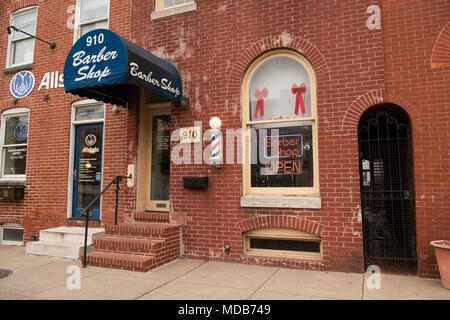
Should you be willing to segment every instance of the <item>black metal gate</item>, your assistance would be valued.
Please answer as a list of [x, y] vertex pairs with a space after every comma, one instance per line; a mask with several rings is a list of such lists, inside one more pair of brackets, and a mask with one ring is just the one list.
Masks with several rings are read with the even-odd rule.
[[415, 210], [415, 194], [414, 190], [412, 148], [410, 122], [406, 113], [399, 107], [390, 104], [386, 104], [368, 110], [361, 118], [358, 129], [359, 135], [360, 172], [364, 244], [365, 266], [378, 265], [382, 271], [406, 273], [417, 273]]

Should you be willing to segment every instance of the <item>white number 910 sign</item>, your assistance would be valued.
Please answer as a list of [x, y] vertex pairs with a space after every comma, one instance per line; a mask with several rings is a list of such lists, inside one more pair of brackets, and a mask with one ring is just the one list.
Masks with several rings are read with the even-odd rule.
[[201, 142], [201, 127], [186, 127], [184, 128], [180, 128], [180, 143], [196, 143]]

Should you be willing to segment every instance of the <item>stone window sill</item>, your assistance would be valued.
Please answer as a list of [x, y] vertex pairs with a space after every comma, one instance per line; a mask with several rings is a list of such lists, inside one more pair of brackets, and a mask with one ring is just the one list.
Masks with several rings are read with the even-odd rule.
[[309, 209], [321, 209], [321, 198], [317, 197], [307, 197], [297, 196], [299, 197], [289, 196], [242, 196], [241, 199], [241, 207], [271, 208], [286, 208]]
[[26, 185], [26, 184], [25, 180], [24, 180], [0, 179], [0, 187], [25, 187]]
[[181, 5], [161, 10], [155, 11], [151, 13], [151, 20], [154, 20], [174, 15], [190, 12], [195, 11], [197, 10], [197, 6], [196, 2], [190, 2], [192, 3], [188, 3]]
[[29, 64], [24, 64], [12, 67], [9, 67], [2, 70], [3, 74], [7, 74], [14, 73], [18, 71], [24, 70], [28, 70], [33, 68], [33, 63], [27, 63]]

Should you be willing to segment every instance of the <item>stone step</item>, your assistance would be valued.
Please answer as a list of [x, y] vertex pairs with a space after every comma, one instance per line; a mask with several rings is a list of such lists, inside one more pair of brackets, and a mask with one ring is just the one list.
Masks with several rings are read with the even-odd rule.
[[133, 271], [146, 272], [155, 267], [155, 257], [120, 253], [116, 253], [97, 251], [87, 254], [86, 264], [92, 266], [107, 268], [119, 269]]
[[138, 212], [134, 214], [134, 220], [137, 222], [148, 222], [165, 223], [169, 223], [169, 213], [163, 212]]
[[[26, 254], [29, 255], [45, 256], [62, 258], [74, 260], [79, 259], [84, 253], [84, 245], [76, 243], [66, 242], [61, 242], [47, 241], [39, 240], [41, 241], [28, 242], [26, 245]], [[93, 244], [87, 246], [87, 251], [88, 253], [93, 251]]]
[[107, 236], [106, 237], [94, 240], [94, 246], [96, 251], [114, 252], [121, 253], [131, 253], [144, 255], [155, 254], [160, 251], [164, 244], [164, 240], [140, 239], [119, 237]]
[[139, 223], [137, 222], [133, 223], [125, 223], [117, 225], [105, 225], [105, 231], [107, 235], [122, 236], [128, 237], [145, 238], [161, 238], [166, 236], [170, 236], [180, 231], [179, 230], [180, 226], [168, 224], [160, 223]]
[[[40, 236], [39, 240], [47, 243], [51, 242], [56, 243], [65, 242], [63, 243], [84, 244], [85, 232], [85, 227], [68, 227], [64, 226], [55, 228], [42, 230], [40, 232]], [[87, 244], [92, 245], [94, 239], [103, 237], [105, 236], [105, 232], [103, 228], [88, 228], [88, 238]]]

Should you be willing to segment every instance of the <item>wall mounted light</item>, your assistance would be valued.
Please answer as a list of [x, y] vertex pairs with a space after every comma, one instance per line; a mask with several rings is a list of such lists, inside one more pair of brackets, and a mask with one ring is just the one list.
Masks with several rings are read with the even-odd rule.
[[231, 248], [230, 244], [226, 243], [224, 247], [225, 251], [226, 254], [230, 254], [230, 250]]
[[120, 111], [120, 110], [119, 106], [115, 105], [114, 105], [112, 109], [112, 112], [117, 115]]
[[212, 155], [210, 159], [210, 164], [218, 168], [222, 168], [223, 161], [222, 133], [220, 129], [222, 123], [219, 117], [214, 117], [210, 119], [209, 124], [211, 128], [211, 151]]

